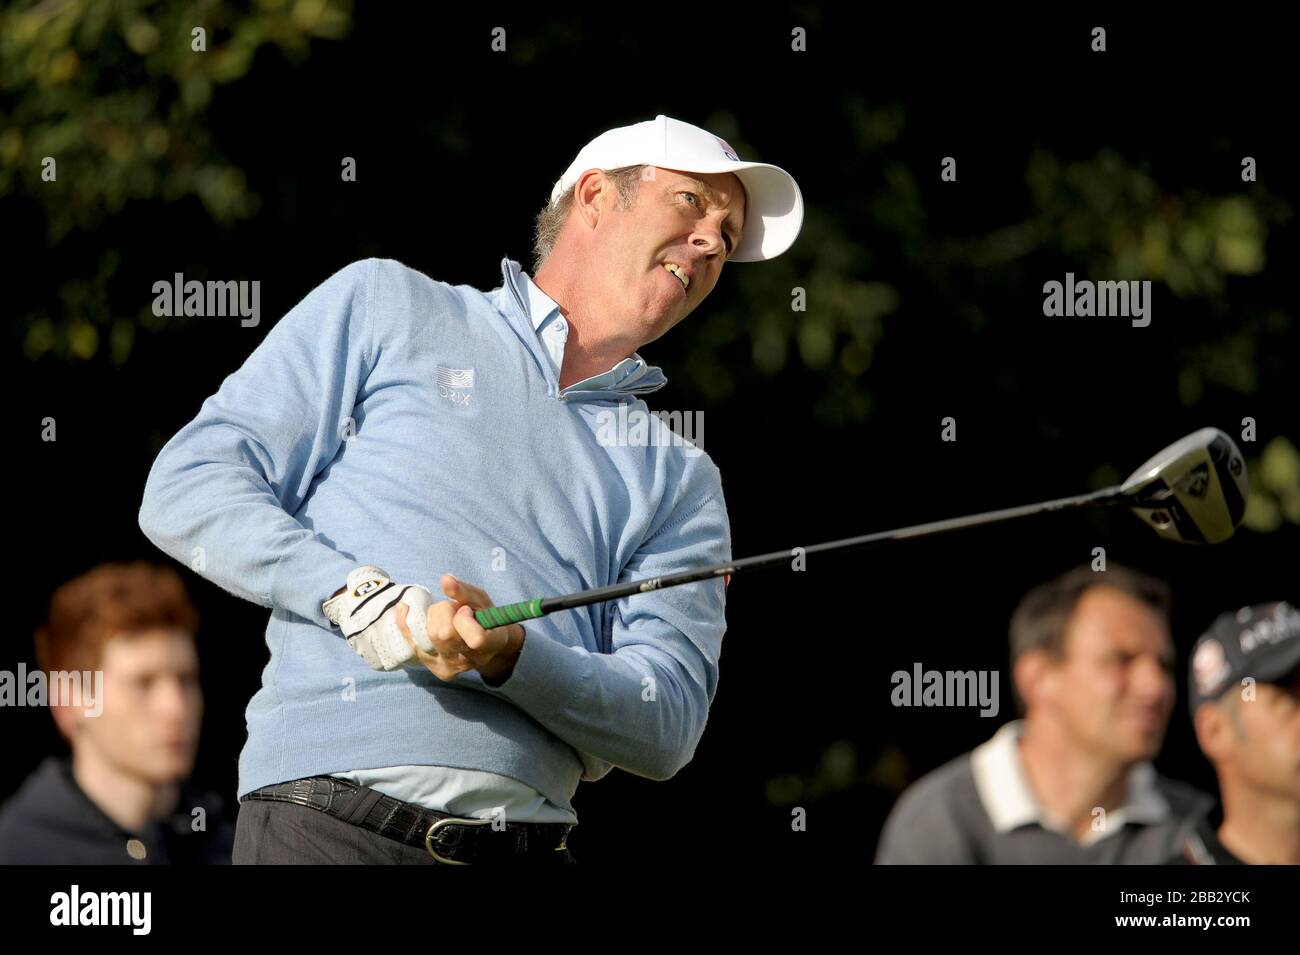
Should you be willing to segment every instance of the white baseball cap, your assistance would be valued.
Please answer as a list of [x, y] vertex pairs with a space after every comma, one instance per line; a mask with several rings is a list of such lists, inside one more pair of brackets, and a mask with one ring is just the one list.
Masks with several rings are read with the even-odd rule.
[[573, 188], [584, 171], [595, 168], [610, 169], [643, 164], [674, 170], [703, 174], [732, 173], [743, 183], [747, 196], [742, 238], [727, 262], [752, 262], [775, 258], [791, 246], [802, 228], [803, 204], [800, 190], [792, 176], [775, 165], [740, 160], [734, 149], [724, 140], [703, 129], [661, 114], [651, 120], [605, 131], [584, 146], [551, 191], [552, 205]]

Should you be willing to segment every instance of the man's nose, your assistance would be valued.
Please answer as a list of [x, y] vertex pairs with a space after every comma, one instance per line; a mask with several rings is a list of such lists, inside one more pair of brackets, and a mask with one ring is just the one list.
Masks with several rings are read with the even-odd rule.
[[160, 716], [171, 719], [182, 720], [190, 717], [195, 709], [200, 705], [200, 698], [196, 692], [190, 690], [184, 681], [177, 678], [163, 681], [156, 691], [154, 706]]
[[1155, 700], [1163, 699], [1173, 693], [1173, 678], [1160, 660], [1154, 657], [1143, 657], [1134, 662], [1134, 670], [1130, 678], [1133, 689], [1146, 699]]
[[695, 237], [694, 244], [707, 256], [717, 256], [724, 252], [725, 248], [720, 231], [713, 231], [703, 230]]

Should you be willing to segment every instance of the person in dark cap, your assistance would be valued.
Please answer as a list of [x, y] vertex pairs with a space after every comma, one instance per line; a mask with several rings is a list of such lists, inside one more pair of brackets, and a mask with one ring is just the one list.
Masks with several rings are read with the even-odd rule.
[[1189, 834], [1175, 863], [1210, 864], [1300, 864], [1300, 612], [1286, 602], [1273, 602], [1221, 614], [1193, 648], [1190, 671], [1190, 704], [1198, 743], [1218, 775], [1224, 818], [1217, 829], [1205, 819]]

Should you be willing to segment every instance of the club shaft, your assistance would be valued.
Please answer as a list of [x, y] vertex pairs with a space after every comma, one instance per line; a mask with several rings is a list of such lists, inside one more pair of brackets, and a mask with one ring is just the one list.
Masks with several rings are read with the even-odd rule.
[[623, 597], [756, 569], [787, 565], [797, 558], [814, 554], [844, 553], [882, 543], [932, 535], [1073, 508], [1114, 501], [1122, 495], [1120, 487], [1110, 487], [1092, 493], [974, 515], [953, 518], [775, 552], [667, 575], [587, 590], [563, 596], [535, 599], [476, 612], [476, 618], [482, 626], [490, 628]]

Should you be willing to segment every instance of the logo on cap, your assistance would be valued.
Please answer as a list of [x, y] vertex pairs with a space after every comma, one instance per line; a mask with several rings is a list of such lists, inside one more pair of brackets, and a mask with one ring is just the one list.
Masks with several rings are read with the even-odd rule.
[[1243, 653], [1250, 653], [1261, 645], [1277, 643], [1300, 635], [1300, 615], [1293, 612], [1287, 615], [1285, 602], [1273, 606], [1271, 616], [1256, 621], [1238, 634], [1239, 645]]
[[721, 148], [725, 157], [733, 161], [739, 161], [739, 158], [735, 150], [724, 140], [715, 136], [715, 140]]
[[1192, 667], [1197, 686], [1198, 693], [1203, 696], [1212, 695], [1228, 675], [1230, 668], [1222, 647], [1216, 640], [1206, 640], [1196, 649], [1192, 663]]

